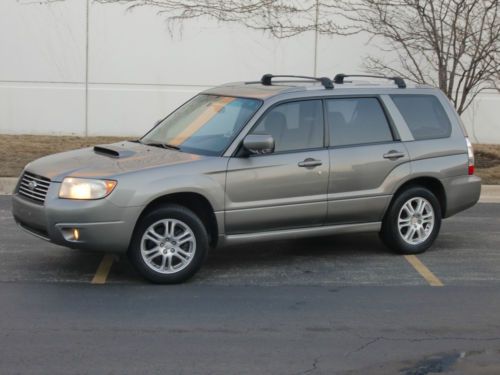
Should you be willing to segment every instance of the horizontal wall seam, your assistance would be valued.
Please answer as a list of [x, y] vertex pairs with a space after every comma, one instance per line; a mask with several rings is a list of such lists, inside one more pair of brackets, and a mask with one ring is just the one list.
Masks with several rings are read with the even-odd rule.
[[[101, 85], [134, 86], [140, 86], [163, 87], [178, 87], [201, 88], [210, 88], [216, 86], [215, 84], [200, 85], [188, 84], [162, 83], [145, 83], [123, 82], [95, 82], [89, 81], [88, 84], [91, 85]], [[45, 81], [41, 80], [37, 81], [25, 80], [0, 80], [0, 84], [4, 83], [9, 84], [65, 84], [69, 85], [73, 84], [78, 85], [85, 85], [85, 81]]]
[[[89, 81], [87, 85], [118, 86], [128, 86], [135, 87], [133, 86], [160, 87], [187, 88], [197, 88], [202, 90], [216, 86], [218, 84], [205, 84], [201, 85], [197, 84], [164, 83], [148, 83], [126, 82], [95, 82]], [[39, 80], [0, 80], [0, 84], [39, 84], [82, 85], [86, 84], [85, 80], [81, 81], [61, 81]], [[483, 90], [478, 96], [489, 95], [495, 96], [500, 95], [500, 91], [492, 88]]]

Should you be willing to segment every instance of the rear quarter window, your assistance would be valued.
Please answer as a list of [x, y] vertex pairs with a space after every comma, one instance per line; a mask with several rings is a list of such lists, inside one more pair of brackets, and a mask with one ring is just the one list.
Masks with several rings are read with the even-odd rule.
[[432, 95], [392, 95], [390, 96], [405, 120], [415, 140], [422, 140], [440, 138], [448, 138], [451, 134], [451, 123], [443, 107], [438, 98]]

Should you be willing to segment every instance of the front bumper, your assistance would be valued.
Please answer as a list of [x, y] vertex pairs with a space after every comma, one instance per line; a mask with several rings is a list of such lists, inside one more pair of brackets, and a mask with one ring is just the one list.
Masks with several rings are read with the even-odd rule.
[[[128, 248], [137, 219], [142, 211], [142, 207], [121, 207], [113, 204], [109, 198], [97, 200], [82, 201], [62, 199], [58, 199], [59, 183], [52, 182], [43, 205], [33, 202], [15, 193], [12, 199], [12, 213], [17, 224], [23, 229], [36, 236], [62, 246], [87, 250], [111, 252], [125, 252]], [[78, 229], [80, 233], [79, 240], [70, 239], [65, 233], [74, 229]]]

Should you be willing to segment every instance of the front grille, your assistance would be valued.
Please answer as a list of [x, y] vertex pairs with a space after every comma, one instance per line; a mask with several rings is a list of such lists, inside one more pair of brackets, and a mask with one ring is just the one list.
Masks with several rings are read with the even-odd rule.
[[50, 180], [44, 177], [33, 174], [29, 172], [24, 172], [19, 185], [18, 192], [21, 195], [29, 199], [38, 203], [43, 204], [45, 200], [50, 184]]

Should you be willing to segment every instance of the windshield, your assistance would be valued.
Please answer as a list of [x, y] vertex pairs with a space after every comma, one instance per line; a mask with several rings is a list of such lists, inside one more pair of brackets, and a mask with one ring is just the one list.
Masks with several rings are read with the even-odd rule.
[[205, 155], [221, 155], [241, 129], [261, 105], [261, 100], [241, 98], [201, 94], [195, 97], [176, 110], [141, 139], [142, 144], [155, 144], [167, 147], [177, 148], [181, 151]]

